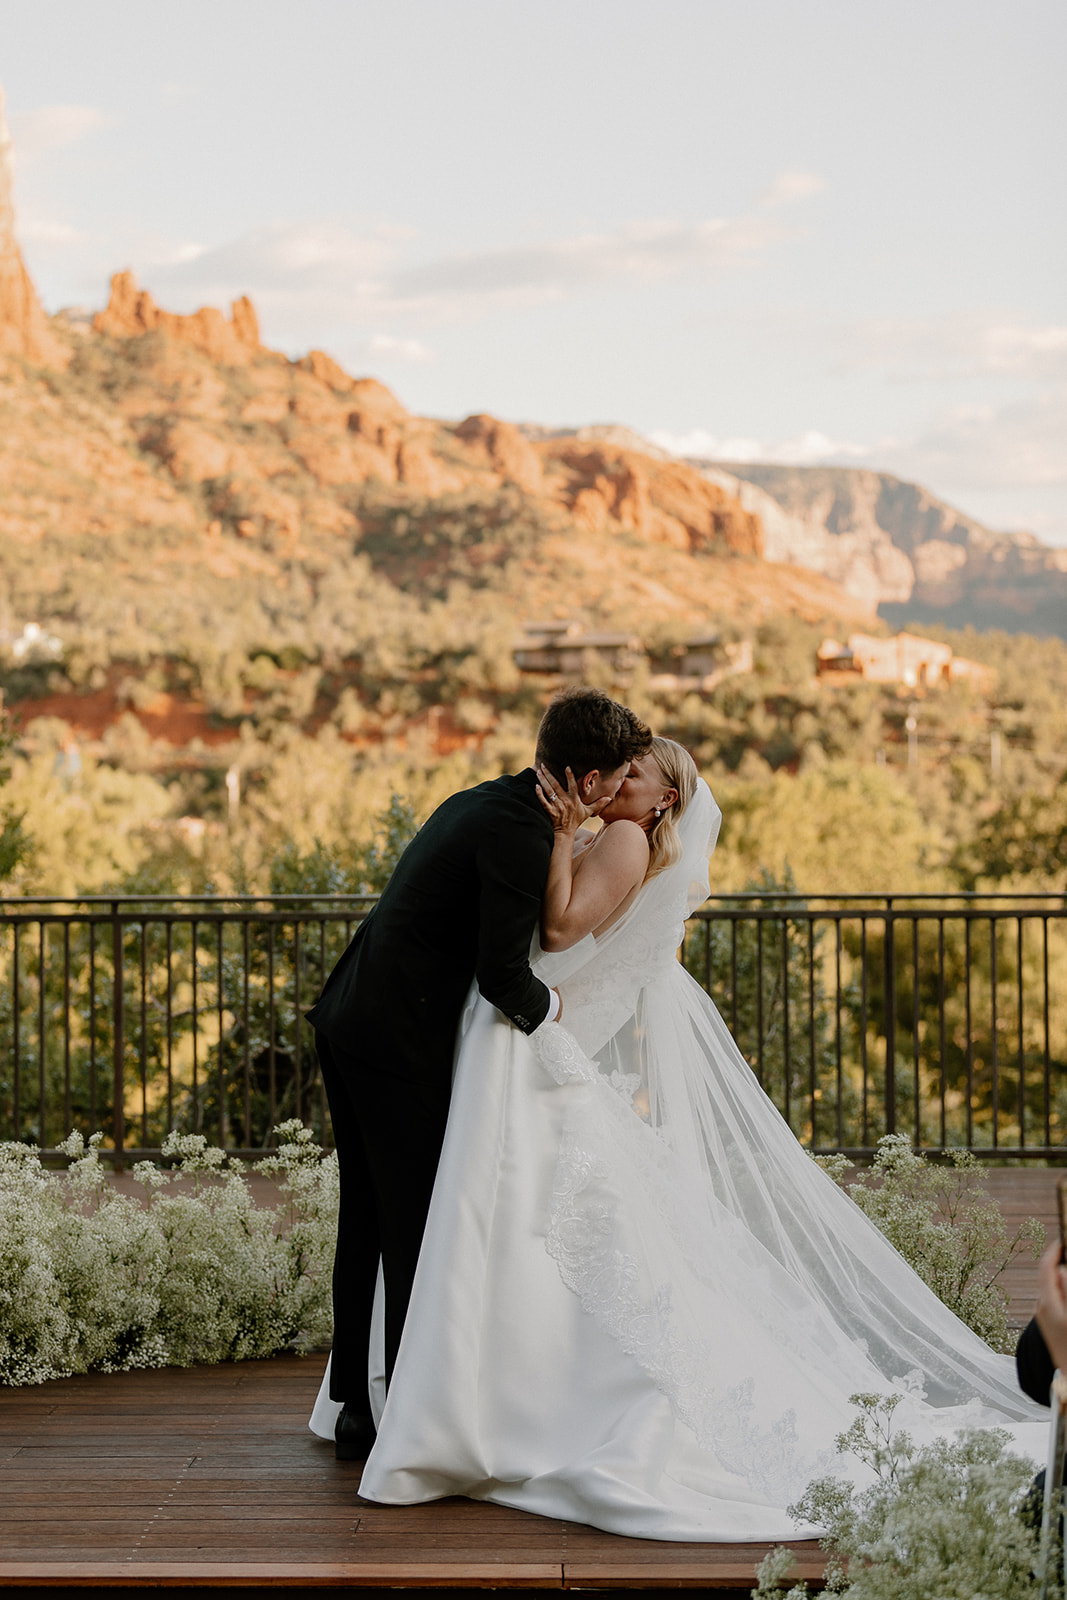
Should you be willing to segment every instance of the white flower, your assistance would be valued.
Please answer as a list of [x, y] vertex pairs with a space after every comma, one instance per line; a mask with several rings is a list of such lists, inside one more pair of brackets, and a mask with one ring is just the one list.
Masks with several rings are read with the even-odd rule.
[[330, 1276], [334, 1251], [338, 1186], [336, 1157], [323, 1155], [310, 1130], [290, 1121], [275, 1131], [286, 1142], [261, 1167], [278, 1178], [281, 1197], [273, 1207], [257, 1207], [241, 1162], [230, 1162], [200, 1134], [170, 1134], [163, 1151], [194, 1177], [193, 1193], [175, 1191], [170, 1174], [145, 1161], [135, 1165], [134, 1176], [146, 1191], [142, 1201], [120, 1193], [109, 1183], [96, 1151], [102, 1136], [72, 1134], [60, 1147], [72, 1162], [65, 1174], [45, 1171], [35, 1148], [15, 1143], [0, 1144], [0, 1385], [20, 1385], [93, 1369], [106, 1371], [260, 1357], [285, 1349], [309, 1349], [328, 1343], [331, 1332]]

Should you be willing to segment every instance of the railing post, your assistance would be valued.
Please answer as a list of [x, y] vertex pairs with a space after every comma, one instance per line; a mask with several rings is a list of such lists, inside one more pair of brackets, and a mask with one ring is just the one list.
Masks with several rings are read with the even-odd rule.
[[895, 924], [893, 919], [892, 898], [887, 896], [885, 919], [884, 956], [885, 1074], [885, 1132], [890, 1135], [896, 1131], [895, 1082], [895, 1038], [896, 1026], [895, 1009], [896, 993], [895, 970]]
[[117, 905], [113, 903], [112, 942], [113, 974], [113, 1134], [115, 1153], [113, 1170], [117, 1173], [125, 1170], [123, 1156], [125, 1145], [124, 1072], [124, 931]]
[[[957, 1143], [987, 1155], [1064, 1157], [1056, 1100], [1066, 1045], [1051, 995], [1055, 964], [1067, 949], [1067, 897], [1063, 893], [942, 895], [909, 892], [840, 896], [841, 904], [815, 913], [809, 897], [764, 892], [728, 895], [694, 913], [694, 926], [704, 930], [703, 977], [708, 988], [729, 984], [731, 1004], [725, 1011], [761, 1082], [774, 1094], [779, 1056], [785, 1073], [781, 1110], [802, 1113], [790, 1072], [808, 1051], [807, 1093], [813, 1144], [836, 1135], [837, 1146], [865, 1155], [882, 1132], [911, 1134], [909, 1105], [896, 1114], [896, 1042], [902, 1031], [905, 1101], [916, 1098], [915, 1144], [944, 1150]], [[324, 910], [319, 896], [248, 897], [174, 897], [138, 899], [113, 893], [79, 901], [0, 897], [0, 988], [0, 1138], [36, 1136], [42, 1146], [86, 1112], [91, 1129], [104, 1122], [116, 1171], [127, 1169], [140, 1147], [158, 1153], [157, 1119], [187, 1118], [201, 1132], [203, 1090], [219, 1087], [219, 1140], [229, 1146], [243, 1126], [244, 1148], [259, 1152], [258, 1096], [269, 1102], [270, 1124], [291, 1111], [326, 1118], [321, 1087], [299, 1022], [308, 929], [319, 928], [316, 975], [322, 977], [334, 922], [350, 935], [354, 896]], [[138, 927], [132, 1000], [141, 1002], [131, 1015], [132, 1112], [126, 1117], [125, 935], [127, 922]], [[999, 987], [1007, 984], [999, 929], [1013, 922], [1015, 1013], [1009, 1019]], [[807, 1000], [800, 976], [795, 1004], [790, 984], [793, 935], [807, 921]], [[199, 927], [216, 925], [217, 986], [212, 988], [210, 951], [199, 964]], [[1005, 1081], [1004, 1033], [1009, 1023], [1017, 1034], [1018, 1080]], [[817, 914], [835, 923], [835, 951], [815, 957]], [[885, 1003], [882, 1112], [877, 1108], [879, 984]], [[1004, 1145], [997, 1117], [1018, 1100], [1018, 1143]], [[152, 921], [157, 918], [167, 927], [166, 965], [152, 961]], [[189, 929], [191, 964], [187, 973], [182, 935], [180, 984], [174, 969], [174, 928]], [[230, 922], [241, 924], [241, 963], [226, 949]], [[729, 968], [714, 969], [719, 940], [730, 925]], [[895, 938], [897, 920], [912, 930], [898, 971]], [[62, 1011], [56, 949], [51, 922], [63, 927]], [[297, 1034], [276, 1031], [291, 1002], [297, 1010]], [[923, 921], [937, 921], [936, 951], [920, 938]], [[158, 1007], [161, 1033], [158, 1061], [149, 1022]], [[1038, 921], [1040, 944], [1031, 951], [1024, 923]], [[876, 922], [884, 928], [882, 972], [877, 973]], [[243, 1085], [231, 1080], [230, 1056], [241, 1056]], [[836, 1086], [836, 1119], [819, 1103]], [[63, 1062], [51, 1037], [54, 1023], [63, 1027]], [[106, 1110], [109, 1053], [113, 1107], [110, 1129]], [[218, 1061], [212, 1044], [211, 1009], [218, 1015]], [[989, 923], [990, 949], [972, 933]], [[896, 1017], [897, 999], [908, 999], [909, 1016]], [[34, 1077], [42, 1122], [33, 1121]], [[847, 1088], [855, 1072], [855, 1106]]]

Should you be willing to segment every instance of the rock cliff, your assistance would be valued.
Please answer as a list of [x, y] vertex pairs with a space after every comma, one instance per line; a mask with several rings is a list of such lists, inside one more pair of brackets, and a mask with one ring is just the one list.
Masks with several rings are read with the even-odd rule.
[[5, 116], [5, 95], [0, 88], [0, 355], [14, 355], [39, 365], [57, 367], [66, 364], [67, 352], [61, 342], [52, 335], [44, 312], [24, 264], [15, 232], [13, 198], [14, 159], [12, 143]]
[[93, 325], [96, 331], [118, 337], [130, 337], [161, 329], [202, 351], [214, 361], [231, 365], [247, 364], [260, 349], [258, 318], [247, 295], [232, 302], [229, 320], [217, 308], [205, 307], [190, 315], [169, 313], [158, 307], [149, 293], [139, 290], [132, 272], [124, 271], [112, 276], [108, 307], [94, 318]]
[[1067, 550], [1050, 548], [1028, 533], [996, 533], [944, 503], [922, 487], [887, 474], [861, 469], [692, 461], [704, 474], [760, 519], [764, 530], [764, 554], [769, 561], [796, 563], [821, 572], [895, 625], [906, 619], [1066, 634], [1067, 630]]
[[453, 423], [414, 415], [377, 379], [353, 377], [322, 350], [293, 361], [263, 345], [251, 302], [235, 300], [229, 316], [209, 307], [187, 316], [166, 311], [127, 273], [118, 273], [105, 309], [77, 328], [62, 317], [39, 322], [60, 353], [56, 372], [40, 367], [41, 345], [21, 344], [0, 372], [0, 587], [15, 618], [51, 616], [52, 592], [68, 620], [93, 608], [88, 597], [103, 588], [109, 613], [132, 614], [164, 651], [178, 611], [218, 607], [220, 630], [265, 586], [317, 585], [321, 568], [343, 566], [369, 593], [381, 578], [413, 600], [452, 601], [463, 589], [495, 594], [495, 615], [504, 627], [546, 616], [574, 617], [591, 626], [707, 625], [709, 616], [750, 624], [772, 611], [854, 627], [870, 624], [870, 609], [815, 572], [761, 561], [764, 533], [759, 517], [703, 473], [625, 437], [580, 439], [544, 433], [534, 440], [506, 421], [481, 413]]

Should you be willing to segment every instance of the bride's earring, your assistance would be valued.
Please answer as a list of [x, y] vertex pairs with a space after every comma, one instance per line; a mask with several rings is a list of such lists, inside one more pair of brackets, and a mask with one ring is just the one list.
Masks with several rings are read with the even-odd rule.
[[661, 817], [661, 808], [658, 806], [654, 808], [655, 817], [658, 819]]

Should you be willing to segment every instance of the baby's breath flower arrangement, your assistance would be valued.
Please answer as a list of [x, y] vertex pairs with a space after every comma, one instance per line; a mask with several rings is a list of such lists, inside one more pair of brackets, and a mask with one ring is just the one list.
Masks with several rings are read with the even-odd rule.
[[[849, 1600], [1035, 1600], [1039, 1589], [1034, 1577], [1039, 1537], [1031, 1521], [1020, 1514], [1031, 1480], [1032, 1464], [1006, 1449], [1011, 1437], [1003, 1430], [971, 1430], [917, 1449], [905, 1432], [892, 1433], [892, 1416], [900, 1396], [852, 1395], [858, 1418], [836, 1441], [839, 1452], [852, 1454], [868, 1468], [875, 1481], [862, 1491], [834, 1476], [813, 1481], [789, 1512], [798, 1520], [827, 1528], [822, 1544], [830, 1555], [825, 1591], [846, 1595]], [[792, 1552], [780, 1546], [759, 1565], [753, 1600], [805, 1600], [809, 1590], [803, 1582], [782, 1593], [793, 1564]]]
[[[848, 1192], [925, 1282], [955, 1314], [999, 1352], [1014, 1352], [1017, 1337], [1007, 1323], [1008, 1297], [999, 1279], [1019, 1251], [1029, 1248], [1035, 1260], [1044, 1245], [1044, 1226], [1029, 1217], [1010, 1236], [999, 1208], [985, 1187], [980, 1165], [970, 1151], [954, 1150], [949, 1164], [936, 1164], [914, 1150], [905, 1134], [883, 1135], [869, 1175], [846, 1185]], [[842, 1185], [851, 1165], [844, 1155], [815, 1158]]]
[[254, 1168], [276, 1178], [281, 1196], [275, 1207], [257, 1205], [245, 1176], [247, 1168], [198, 1135], [171, 1133], [162, 1150], [177, 1161], [177, 1174], [143, 1161], [133, 1169], [144, 1198], [122, 1195], [108, 1181], [97, 1150], [102, 1136], [73, 1134], [60, 1147], [71, 1161], [65, 1174], [46, 1171], [32, 1146], [0, 1142], [0, 1385], [24, 1385], [91, 1370], [109, 1371], [254, 1358], [328, 1344], [331, 1332], [330, 1274], [336, 1233], [337, 1163], [295, 1119], [276, 1128], [277, 1151]]

